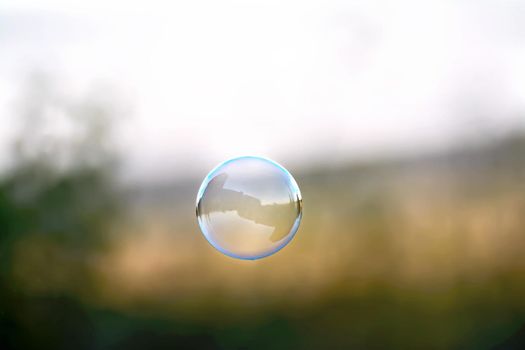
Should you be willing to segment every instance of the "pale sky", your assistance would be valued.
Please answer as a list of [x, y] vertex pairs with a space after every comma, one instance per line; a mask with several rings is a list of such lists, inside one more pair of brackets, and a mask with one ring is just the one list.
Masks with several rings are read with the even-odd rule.
[[190, 1], [185, 4], [168, 1], [122, 1], [14, 0], [0, 3], [0, 161], [5, 156], [13, 125], [11, 106], [27, 73], [40, 70], [54, 76], [65, 89], [81, 94], [97, 86], [112, 86], [128, 114], [116, 125], [115, 138], [131, 177], [154, 177], [165, 171], [168, 177], [178, 168], [188, 171], [200, 171], [233, 156], [250, 154], [270, 157], [282, 164], [301, 164], [318, 160], [342, 161], [356, 157], [419, 152], [443, 147], [481, 128], [496, 130], [525, 126], [525, 1], [294, 1]]

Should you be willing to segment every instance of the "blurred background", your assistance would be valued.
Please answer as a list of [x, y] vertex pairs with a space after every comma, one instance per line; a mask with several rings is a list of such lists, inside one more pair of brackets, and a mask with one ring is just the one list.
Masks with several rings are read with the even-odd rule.
[[[122, 1], [10, 0], [0, 3], [0, 349], [525, 349], [525, 26], [525, 4], [521, 1], [297, 1]], [[288, 167], [300, 186], [304, 201], [304, 218], [295, 239], [278, 254], [258, 261], [237, 261], [214, 250], [202, 236], [195, 219], [195, 197], [202, 178], [220, 161], [239, 155], [264, 155]]]

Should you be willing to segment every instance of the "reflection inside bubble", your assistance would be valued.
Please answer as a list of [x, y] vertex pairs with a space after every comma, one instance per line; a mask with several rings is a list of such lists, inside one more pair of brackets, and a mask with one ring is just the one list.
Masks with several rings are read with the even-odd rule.
[[204, 181], [197, 200], [197, 214], [202, 231], [210, 243], [223, 253], [234, 257], [246, 259], [255, 259], [272, 254], [286, 245], [296, 232], [300, 221], [302, 208], [301, 195], [293, 177], [283, 168], [275, 163], [266, 159], [253, 157], [244, 157], [225, 162], [212, 171]]

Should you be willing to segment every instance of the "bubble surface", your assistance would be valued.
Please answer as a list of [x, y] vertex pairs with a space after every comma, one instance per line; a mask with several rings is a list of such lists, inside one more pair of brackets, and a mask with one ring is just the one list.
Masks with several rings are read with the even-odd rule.
[[231, 257], [250, 260], [259, 259], [273, 254], [281, 249], [289, 243], [297, 231], [302, 217], [302, 199], [298, 185], [290, 173], [283, 167], [275, 162], [265, 158], [249, 156], [232, 159], [220, 164], [209, 173], [201, 185], [196, 200], [198, 222], [203, 234], [211, 245], [221, 252]]

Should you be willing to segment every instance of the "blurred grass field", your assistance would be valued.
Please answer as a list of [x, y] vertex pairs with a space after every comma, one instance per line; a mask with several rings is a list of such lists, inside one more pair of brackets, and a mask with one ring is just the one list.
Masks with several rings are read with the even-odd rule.
[[[42, 154], [46, 140], [19, 139], [17, 162], [0, 182], [0, 343], [4, 349], [159, 349], [194, 348], [253, 349], [314, 349], [327, 348], [470, 349], [491, 348], [503, 343], [519, 349], [524, 337], [511, 337], [525, 322], [525, 262], [522, 255], [525, 242], [525, 137], [519, 133], [490, 141], [479, 142], [424, 156], [350, 163], [345, 166], [316, 166], [292, 170], [304, 197], [304, 218], [296, 238], [278, 254], [259, 261], [240, 261], [223, 256], [208, 245], [200, 233], [195, 218], [194, 198], [201, 178], [188, 178], [171, 182], [124, 186], [115, 180], [115, 158], [104, 146], [101, 124], [90, 121], [72, 144], [58, 146], [66, 163], [56, 162], [56, 152], [47, 157]], [[104, 108], [89, 111], [104, 120]]]

